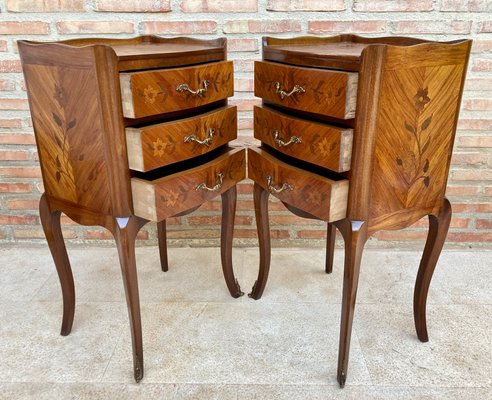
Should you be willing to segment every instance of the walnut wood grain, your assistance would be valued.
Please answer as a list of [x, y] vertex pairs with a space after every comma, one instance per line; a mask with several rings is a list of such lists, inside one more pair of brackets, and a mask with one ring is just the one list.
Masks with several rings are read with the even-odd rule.
[[[254, 137], [283, 153], [302, 160], [324, 167], [333, 171], [340, 172], [349, 171], [352, 149], [352, 141], [353, 129], [341, 128], [330, 125], [308, 121], [275, 111], [266, 107], [254, 106]], [[287, 143], [291, 141], [290, 145], [284, 145], [280, 140]], [[299, 140], [291, 139], [294, 137]]]
[[[232, 149], [213, 160], [200, 166], [153, 181], [148, 181], [138, 178], [132, 178], [131, 182], [134, 204], [135, 215], [154, 221], [158, 221], [175, 215], [185, 210], [190, 209], [211, 199], [227, 190], [245, 178], [245, 149]], [[222, 186], [217, 191], [196, 190], [201, 183], [205, 183], [210, 188], [218, 184], [219, 180], [218, 176], [221, 172], [224, 176]]]
[[[126, 128], [128, 158], [130, 168], [139, 171], [148, 171], [156, 168], [192, 158], [211, 151], [237, 138], [237, 112], [236, 107], [229, 106], [188, 118], [135, 128]], [[209, 138], [211, 142], [206, 142]]]
[[[201, 106], [225, 99], [233, 95], [234, 86], [233, 75], [233, 63], [225, 61], [196, 66], [171, 69], [155, 70], [120, 73], [121, 94], [123, 107], [123, 115], [128, 118], [138, 118], [180, 110], [189, 109]], [[196, 91], [205, 88], [204, 82], [208, 82], [207, 90], [201, 95], [192, 94], [188, 91], [177, 91], [180, 86], [186, 84], [192, 90]]]
[[129, 71], [181, 66], [226, 60], [226, 38], [220, 38], [209, 40], [203, 40], [185, 37], [165, 38], [148, 35], [128, 39], [102, 38], [79, 38], [56, 42], [45, 42], [23, 41], [28, 44], [45, 46], [45, 49], [50, 49], [49, 44], [55, 44], [55, 53], [40, 55], [47, 61], [51, 55], [57, 55], [57, 46], [62, 45], [75, 47], [92, 46], [96, 45], [112, 49], [117, 59], [117, 70], [122, 71]]
[[[284, 107], [325, 115], [336, 118], [345, 119], [354, 118], [355, 110], [358, 77], [356, 73], [344, 72], [288, 66], [270, 62], [258, 61], [255, 64], [255, 96], [262, 98]], [[304, 92], [291, 95], [282, 99], [277, 92], [277, 82], [283, 90], [289, 92], [297, 85], [303, 88]]]
[[254, 148], [248, 148], [248, 177], [268, 191], [267, 177], [271, 176], [274, 185], [278, 187], [287, 184], [292, 185], [292, 190], [284, 190], [280, 193], [270, 192], [274, 196], [285, 202], [303, 210], [320, 219], [330, 222], [339, 220], [345, 217], [346, 211], [348, 188], [348, 180], [334, 181], [317, 174], [312, 173], [282, 162], [262, 149]]

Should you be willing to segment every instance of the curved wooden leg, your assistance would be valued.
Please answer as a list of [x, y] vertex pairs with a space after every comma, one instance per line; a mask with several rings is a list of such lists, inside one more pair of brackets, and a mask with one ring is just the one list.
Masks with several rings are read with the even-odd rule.
[[258, 277], [253, 287], [251, 292], [248, 296], [256, 300], [261, 298], [263, 292], [268, 278], [270, 264], [271, 254], [270, 232], [268, 214], [268, 204], [269, 192], [256, 183], [254, 183], [254, 205], [258, 236], [259, 244], [260, 261]]
[[352, 327], [356, 298], [362, 253], [365, 242], [367, 239], [367, 223], [364, 221], [351, 221], [346, 219], [341, 221], [337, 222], [337, 226], [344, 238], [345, 246], [345, 254], [344, 277], [342, 301], [342, 310], [340, 332], [338, 368], [337, 379], [342, 389], [345, 384], [347, 373]]
[[445, 197], [439, 215], [429, 215], [429, 231], [417, 276], [414, 293], [414, 317], [417, 334], [420, 341], [424, 342], [428, 342], [428, 335], [426, 323], [426, 302], [430, 283], [448, 231], [452, 214], [451, 204]]
[[52, 211], [49, 206], [45, 193], [41, 197], [39, 205], [40, 217], [44, 232], [53, 258], [61, 285], [63, 300], [63, 317], [61, 331], [61, 335], [66, 336], [71, 332], [74, 317], [75, 305], [75, 293], [73, 277], [71, 268], [64, 241], [61, 229], [60, 222], [61, 211]]
[[336, 230], [336, 226], [332, 223], [328, 223], [327, 230], [326, 256], [325, 271], [328, 274], [332, 273], [333, 267], [334, 250], [335, 246]]
[[133, 216], [129, 218], [115, 218], [112, 230], [117, 245], [121, 268], [129, 316], [133, 349], [134, 376], [137, 383], [143, 378], [144, 371], [143, 366], [143, 356], [142, 335], [140, 309], [135, 254], [135, 242], [137, 233], [140, 229], [147, 221]]
[[161, 268], [163, 272], [168, 272], [168, 264], [167, 245], [166, 226], [166, 222], [167, 221], [163, 220], [157, 223], [157, 232], [159, 249]]
[[232, 260], [232, 249], [233, 239], [234, 223], [236, 208], [237, 190], [235, 185], [221, 195], [222, 199], [222, 210], [221, 233], [221, 260], [224, 277], [229, 291], [232, 297], [237, 298], [244, 294], [241, 290], [238, 282], [234, 275]]

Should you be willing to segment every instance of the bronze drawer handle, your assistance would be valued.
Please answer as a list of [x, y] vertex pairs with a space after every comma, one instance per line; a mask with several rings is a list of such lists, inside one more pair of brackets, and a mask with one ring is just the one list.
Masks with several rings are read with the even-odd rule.
[[292, 137], [288, 140], [290, 141], [284, 142], [280, 137], [280, 133], [278, 130], [274, 130], [272, 133], [274, 140], [278, 147], [283, 147], [288, 146], [292, 144], [298, 144], [302, 143], [302, 141], [300, 137], [296, 136], [290, 136]]
[[207, 186], [205, 182], [200, 183], [195, 189], [195, 191], [204, 190], [204, 191], [215, 192], [219, 191], [222, 188], [224, 175], [223, 173], [219, 173], [218, 172], [217, 177], [218, 182], [212, 187], [211, 188]]
[[291, 91], [287, 92], [281, 89], [281, 85], [280, 82], [275, 82], [275, 86], [276, 92], [279, 96], [282, 101], [285, 97], [289, 97], [294, 94], [299, 93], [305, 93], [305, 89], [300, 85], [295, 85]]
[[294, 190], [293, 186], [288, 183], [285, 183], [281, 186], [279, 187], [272, 184], [273, 180], [272, 176], [267, 176], [267, 180], [268, 190], [272, 193], [278, 194], [286, 190], [290, 191]]
[[195, 135], [194, 134], [188, 135], [184, 137], [184, 143], [195, 142], [201, 145], [209, 146], [212, 144], [214, 133], [215, 135], [215, 129], [211, 127], [208, 131], [208, 135], [205, 139], [201, 140]]
[[210, 83], [208, 80], [204, 80], [201, 84], [202, 87], [196, 90], [192, 90], [189, 86], [188, 84], [184, 83], [185, 84], [180, 84], [176, 89], [177, 92], [184, 92], [186, 91], [190, 93], [199, 97], [204, 97], [208, 90]]

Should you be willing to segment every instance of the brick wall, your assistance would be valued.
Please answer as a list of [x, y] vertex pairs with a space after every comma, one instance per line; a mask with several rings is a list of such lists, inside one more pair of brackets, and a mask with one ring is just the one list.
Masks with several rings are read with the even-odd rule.
[[[231, 102], [238, 106], [240, 135], [243, 139], [252, 136], [252, 106], [260, 102], [252, 95], [253, 60], [260, 59], [260, 39], [263, 34], [290, 37], [296, 35], [331, 35], [350, 32], [371, 36], [392, 35], [406, 35], [441, 40], [464, 38], [474, 39], [448, 190], [454, 211], [448, 242], [460, 245], [480, 246], [492, 243], [492, 135], [492, 0], [187, 0], [0, 0], [0, 243], [42, 241], [43, 235], [37, 211], [37, 204], [42, 188], [24, 84], [15, 42], [19, 39], [56, 40], [84, 36], [131, 37], [140, 34], [189, 35], [201, 38], [227, 37], [229, 41], [229, 58], [235, 61], [236, 93]], [[218, 198], [191, 215], [170, 220], [168, 224], [173, 245], [218, 245], [220, 202]], [[325, 224], [298, 218], [287, 212], [281, 203], [273, 200], [270, 205], [273, 245], [322, 245], [325, 233]], [[250, 181], [239, 185], [239, 194], [236, 237], [238, 245], [255, 245], [256, 239]], [[110, 235], [99, 228], [78, 226], [65, 217], [63, 221], [65, 237], [72, 242], [108, 242]], [[404, 231], [379, 233], [370, 243], [378, 247], [404, 239], [421, 241], [425, 237], [427, 222], [423, 220]], [[155, 226], [149, 224], [140, 235], [143, 243], [155, 243]]]

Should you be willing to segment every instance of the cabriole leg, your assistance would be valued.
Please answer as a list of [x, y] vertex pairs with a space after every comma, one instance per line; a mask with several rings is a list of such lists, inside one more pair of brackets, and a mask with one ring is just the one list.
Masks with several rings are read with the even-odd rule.
[[53, 258], [61, 285], [63, 300], [63, 317], [61, 331], [61, 335], [67, 336], [71, 331], [73, 323], [75, 307], [75, 293], [73, 277], [71, 268], [64, 241], [61, 229], [60, 222], [61, 211], [51, 211], [45, 193], [41, 197], [39, 207], [41, 223]]
[[268, 204], [269, 192], [256, 183], [254, 183], [254, 205], [258, 236], [259, 244], [260, 261], [258, 277], [249, 296], [250, 297], [256, 300], [261, 298], [263, 292], [268, 278], [271, 255], [270, 230], [268, 216]]
[[163, 220], [157, 223], [157, 232], [159, 249], [161, 268], [163, 272], [168, 272], [168, 264], [167, 243], [166, 226], [166, 222], [167, 221]]
[[367, 238], [367, 223], [364, 221], [352, 221], [345, 219], [336, 224], [344, 238], [345, 246], [344, 279], [342, 301], [342, 309], [340, 330], [339, 349], [337, 380], [342, 388], [344, 387], [347, 375], [352, 327], [356, 298], [360, 269], [361, 258], [364, 245]]
[[439, 215], [429, 215], [429, 231], [420, 265], [417, 276], [414, 293], [414, 317], [417, 334], [420, 341], [424, 342], [428, 342], [428, 335], [426, 321], [426, 302], [430, 283], [448, 231], [452, 214], [451, 204], [445, 197]]
[[336, 230], [336, 226], [332, 223], [328, 223], [327, 229], [326, 250], [326, 257], [325, 272], [328, 274], [332, 273], [333, 267], [334, 250], [335, 246]]

